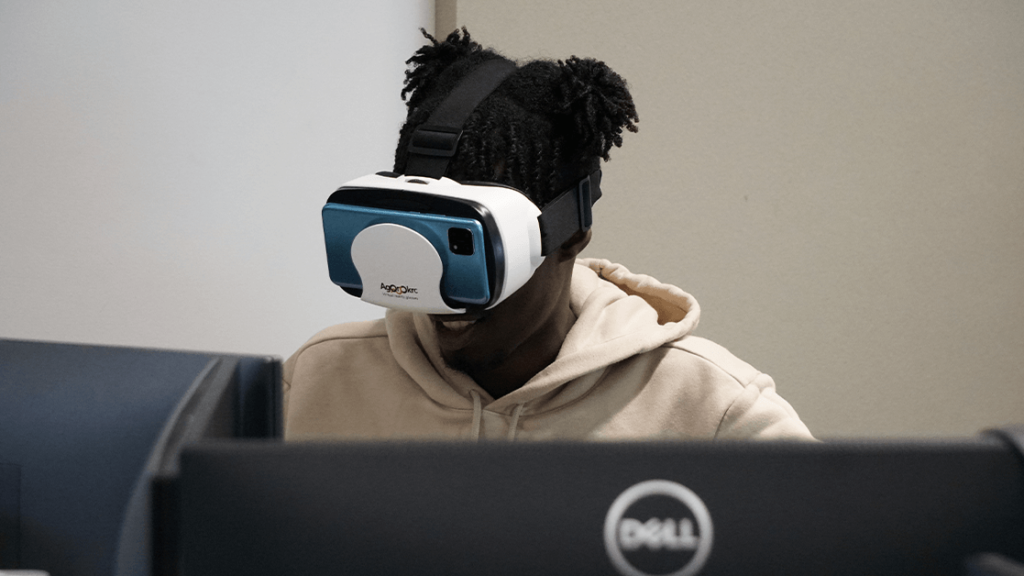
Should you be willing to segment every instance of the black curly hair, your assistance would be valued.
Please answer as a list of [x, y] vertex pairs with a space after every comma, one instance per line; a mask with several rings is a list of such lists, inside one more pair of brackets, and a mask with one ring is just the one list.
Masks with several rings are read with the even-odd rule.
[[[625, 80], [600, 61], [573, 57], [563, 61], [536, 60], [522, 64], [477, 107], [466, 122], [455, 156], [450, 161], [446, 176], [458, 181], [486, 181], [512, 186], [523, 192], [540, 208], [582, 178], [598, 169], [601, 159], [608, 160], [611, 146], [621, 146], [623, 128], [636, 133], [639, 119]], [[404, 173], [407, 164], [409, 140], [417, 127], [423, 123], [466, 74], [485, 60], [505, 57], [474, 42], [466, 28], [454, 31], [442, 42], [422, 30], [429, 42], [409, 58], [402, 98], [407, 99], [408, 115], [401, 131], [395, 157], [394, 172]]]

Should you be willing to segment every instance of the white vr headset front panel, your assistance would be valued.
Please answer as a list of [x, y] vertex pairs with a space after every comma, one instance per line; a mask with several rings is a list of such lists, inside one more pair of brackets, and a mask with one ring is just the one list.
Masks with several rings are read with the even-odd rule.
[[[437, 245], [409, 226], [389, 221], [385, 213], [372, 220], [352, 237], [350, 246], [339, 245], [329, 230], [330, 202], [324, 209], [325, 237], [327, 241], [329, 265], [347, 250], [361, 281], [361, 300], [390, 308], [433, 314], [458, 314], [467, 312], [467, 308], [454, 307], [445, 302], [445, 288], [441, 280], [446, 273], [446, 262], [452, 261], [453, 255], [440, 253]], [[374, 190], [399, 190], [405, 193], [464, 200], [483, 208], [490, 216], [497, 229], [497, 234], [489, 234], [493, 265], [504, 267], [497, 275], [501, 280], [487, 308], [496, 306], [525, 284], [544, 260], [538, 217], [541, 212], [529, 199], [516, 190], [500, 186], [464, 185], [447, 178], [437, 180], [419, 176], [385, 176], [373, 174], [346, 183], [341, 189], [360, 189], [362, 194], [373, 194]], [[407, 223], [417, 219], [437, 227], [439, 222], [461, 220], [438, 215], [403, 211], [400, 218]], [[455, 275], [469, 279], [487, 278], [486, 261], [482, 253], [471, 266], [484, 269], [472, 274]], [[463, 219], [466, 228], [480, 227], [475, 221]], [[332, 279], [342, 286], [331, 269]], [[475, 248], [482, 251], [486, 247], [482, 245]]]

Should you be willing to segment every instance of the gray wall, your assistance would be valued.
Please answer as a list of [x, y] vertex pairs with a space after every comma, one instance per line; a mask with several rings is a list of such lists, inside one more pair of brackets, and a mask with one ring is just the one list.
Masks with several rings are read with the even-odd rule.
[[391, 166], [396, 135], [405, 111], [399, 96], [407, 57], [423, 42], [417, 28], [433, 26], [433, 3], [427, 0], [254, 2], [193, 0], [177, 2], [3, 0], [0, 4], [0, 337], [287, 355], [318, 330], [336, 322], [380, 316], [380, 310], [344, 295], [327, 277], [319, 211], [330, 192], [348, 179]]
[[641, 117], [639, 134], [629, 134], [604, 171], [606, 196], [596, 207], [595, 239], [584, 255], [606, 257], [692, 292], [704, 308], [698, 334], [714, 339], [772, 376], [818, 436], [927, 436], [973, 434], [981, 428], [1024, 419], [1024, 6], [1018, 1], [803, 1], [674, 0], [558, 2], [545, 0], [437, 0], [439, 34], [465, 24], [476, 39], [516, 58], [587, 56], [603, 59], [630, 81]]

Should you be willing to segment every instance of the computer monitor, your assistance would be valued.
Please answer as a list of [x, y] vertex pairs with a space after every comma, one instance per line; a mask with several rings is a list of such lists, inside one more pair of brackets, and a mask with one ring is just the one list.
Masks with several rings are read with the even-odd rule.
[[204, 438], [280, 437], [280, 361], [264, 357], [8, 340], [0, 340], [0, 569], [44, 570], [55, 576], [146, 574], [151, 570], [150, 531], [154, 524], [151, 503], [152, 479], [160, 469], [171, 470], [182, 445]]
[[191, 576], [235, 573], [253, 576], [288, 574], [602, 575], [621, 576], [717, 574], [842, 575], [965, 575], [965, 559], [982, 552], [1020, 561], [1024, 558], [1024, 461], [1011, 444], [991, 435], [944, 441], [888, 441], [668, 443], [329, 443], [201, 442], [183, 448], [177, 480], [180, 540], [176, 543], [183, 573]]

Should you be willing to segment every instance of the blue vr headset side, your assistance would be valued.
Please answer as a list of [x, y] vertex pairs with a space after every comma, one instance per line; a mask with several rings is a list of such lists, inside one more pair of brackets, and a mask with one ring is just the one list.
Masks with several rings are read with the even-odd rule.
[[494, 307], [524, 285], [546, 258], [580, 230], [588, 230], [592, 222], [591, 207], [600, 196], [600, 170], [589, 175], [548, 203], [542, 211], [515, 188], [489, 183], [460, 183], [443, 176], [454, 153], [465, 121], [480, 102], [516, 69], [514, 63], [501, 59], [487, 60], [471, 72], [412, 135], [405, 174], [379, 172], [348, 182], [329, 197], [322, 214], [330, 280], [355, 297], [389, 308], [433, 314], [458, 314]]

